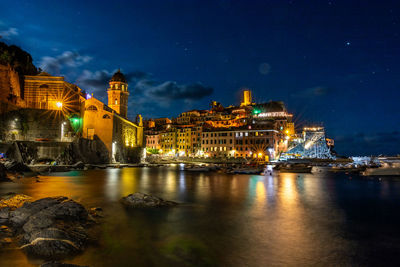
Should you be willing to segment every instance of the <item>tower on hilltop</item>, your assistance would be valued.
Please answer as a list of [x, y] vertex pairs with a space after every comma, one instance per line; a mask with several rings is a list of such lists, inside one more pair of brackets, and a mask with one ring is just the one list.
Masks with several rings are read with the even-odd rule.
[[128, 85], [126, 80], [123, 74], [122, 74], [119, 69], [112, 77], [109, 83], [108, 94], [108, 106], [114, 110], [122, 116], [122, 117], [127, 118], [128, 100], [129, 93], [128, 89]]
[[243, 97], [242, 101], [241, 106], [247, 106], [252, 104], [252, 100], [251, 91], [248, 89], [247, 89], [243, 91]]

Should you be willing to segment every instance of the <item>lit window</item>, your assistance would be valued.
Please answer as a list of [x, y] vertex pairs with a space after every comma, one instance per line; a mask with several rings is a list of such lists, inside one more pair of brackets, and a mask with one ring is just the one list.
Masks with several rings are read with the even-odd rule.
[[115, 105], [118, 105], [118, 102], [116, 98], [115, 101]]

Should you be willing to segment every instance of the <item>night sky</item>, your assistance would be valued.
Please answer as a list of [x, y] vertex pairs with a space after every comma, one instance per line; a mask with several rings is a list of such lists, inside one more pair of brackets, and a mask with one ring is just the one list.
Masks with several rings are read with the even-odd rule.
[[67, 81], [78, 84], [81, 88], [105, 101], [107, 83], [113, 72], [119, 68], [129, 78], [130, 94], [129, 116], [133, 118], [139, 112], [145, 117], [173, 117], [188, 109], [207, 109], [211, 100], [219, 101], [224, 105], [239, 104], [241, 88], [251, 88], [255, 102], [282, 100], [294, 115], [299, 126], [316, 123], [324, 125], [329, 136], [335, 139], [337, 152], [345, 155], [400, 154], [400, 1], [394, 1], [222, 1], [35, 1], [4, 1], [0, 1], [0, 41], [18, 45], [33, 56], [35, 65], [52, 74], [65, 76]]

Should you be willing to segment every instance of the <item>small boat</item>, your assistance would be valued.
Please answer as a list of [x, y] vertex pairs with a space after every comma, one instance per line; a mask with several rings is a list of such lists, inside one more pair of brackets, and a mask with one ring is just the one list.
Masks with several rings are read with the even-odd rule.
[[278, 165], [273, 169], [278, 170], [283, 173], [311, 173], [312, 171], [312, 166], [310, 166], [303, 164], [288, 164], [284, 165]]
[[195, 166], [191, 167], [187, 167], [183, 169], [187, 171], [198, 172], [206, 172], [210, 171], [210, 168], [206, 167], [198, 166]]
[[400, 176], [400, 163], [385, 163], [387, 162], [383, 163], [381, 167], [375, 168], [366, 168], [361, 174], [364, 176]]
[[342, 172], [349, 173], [358, 173], [365, 170], [367, 168], [364, 166], [346, 165], [344, 166], [334, 166], [328, 171], [336, 173]]
[[240, 168], [238, 169], [234, 169], [233, 168], [232, 173], [237, 174], [260, 174], [263, 170], [264, 169], [254, 168]]

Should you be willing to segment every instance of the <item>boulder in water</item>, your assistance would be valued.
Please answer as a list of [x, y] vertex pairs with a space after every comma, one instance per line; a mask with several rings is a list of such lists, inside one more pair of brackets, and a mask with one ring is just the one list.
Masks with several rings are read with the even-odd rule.
[[13, 228], [18, 232], [22, 244], [21, 249], [30, 256], [37, 258], [48, 260], [57, 260], [65, 258], [82, 251], [89, 238], [86, 229], [88, 222], [88, 211], [80, 204], [66, 197], [50, 197], [31, 202], [27, 202], [21, 207], [10, 213], [9, 221]]
[[2, 164], [0, 162], [0, 182], [9, 182], [12, 180], [8, 178], [7, 175], [7, 171], [6, 167]]
[[154, 196], [142, 193], [134, 193], [122, 198], [121, 203], [128, 207], [138, 208], [157, 207], [163, 207], [174, 206], [178, 204], [178, 203], [172, 201], [168, 201], [164, 200], [161, 198]]
[[5, 163], [5, 168], [6, 166], [7, 171], [12, 172], [32, 172], [32, 171], [28, 166], [21, 162], [13, 161], [9, 161]]

